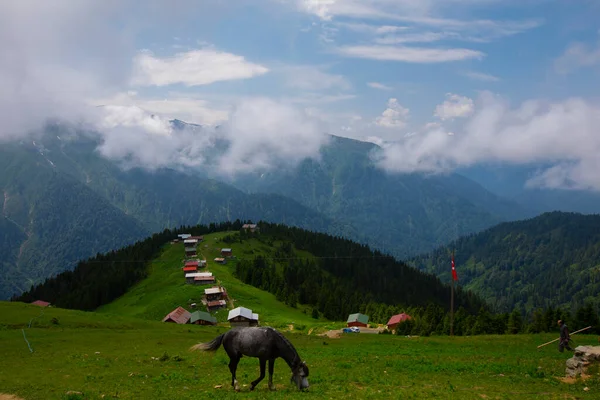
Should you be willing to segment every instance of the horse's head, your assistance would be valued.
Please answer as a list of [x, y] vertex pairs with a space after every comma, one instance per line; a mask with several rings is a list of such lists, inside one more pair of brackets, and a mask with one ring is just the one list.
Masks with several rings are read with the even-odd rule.
[[309, 375], [309, 370], [305, 362], [303, 360], [292, 372], [291, 382], [295, 383], [299, 390], [309, 389], [309, 384], [307, 378]]

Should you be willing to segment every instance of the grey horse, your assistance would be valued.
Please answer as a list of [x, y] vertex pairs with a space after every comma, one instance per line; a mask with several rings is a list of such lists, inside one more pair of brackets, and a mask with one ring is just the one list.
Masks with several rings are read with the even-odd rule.
[[245, 328], [235, 328], [219, 336], [207, 343], [202, 343], [192, 346], [190, 350], [216, 351], [222, 344], [230, 359], [229, 366], [232, 377], [232, 385], [236, 391], [240, 390], [236, 375], [237, 366], [242, 356], [246, 356], [259, 358], [260, 368], [260, 375], [256, 380], [252, 381], [250, 390], [254, 390], [258, 383], [264, 379], [266, 362], [269, 361], [269, 389], [274, 390], [274, 386], [272, 381], [275, 359], [279, 357], [283, 358], [291, 369], [292, 373], [291, 381], [301, 390], [308, 389], [309, 385], [307, 378], [309, 374], [308, 368], [288, 339], [275, 329], [268, 327], [247, 327]]

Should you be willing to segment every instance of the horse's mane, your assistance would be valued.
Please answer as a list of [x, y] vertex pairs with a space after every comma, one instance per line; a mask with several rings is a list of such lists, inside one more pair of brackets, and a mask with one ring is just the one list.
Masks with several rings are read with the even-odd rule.
[[277, 336], [284, 344], [294, 355], [294, 359], [289, 363], [291, 367], [298, 364], [295, 363], [296, 359], [300, 360], [300, 357], [294, 346], [292, 344], [283, 334], [273, 328], [269, 328], [274, 332], [275, 332]]

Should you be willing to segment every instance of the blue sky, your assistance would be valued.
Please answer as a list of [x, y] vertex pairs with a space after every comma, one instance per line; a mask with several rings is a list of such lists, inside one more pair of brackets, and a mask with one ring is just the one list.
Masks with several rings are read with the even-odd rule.
[[[138, 155], [141, 164], [149, 164], [166, 147], [173, 151], [158, 166], [166, 165], [173, 158], [187, 165], [202, 165], [199, 153], [186, 147], [185, 140], [174, 139], [165, 121], [172, 117], [205, 125], [222, 125], [239, 147], [234, 155], [242, 160], [240, 168], [276, 165], [268, 154], [254, 158], [243, 149], [273, 148], [288, 159], [291, 150], [302, 149], [294, 159], [314, 155], [325, 141], [323, 132], [377, 142], [386, 150], [380, 166], [394, 172], [439, 171], [491, 161], [510, 164], [551, 163], [534, 181], [541, 187], [600, 189], [600, 178], [594, 173], [600, 165], [599, 101], [600, 77], [600, 2], [589, 0], [341, 0], [138, 1], [103, 2], [60, 0], [50, 3], [28, 0], [21, 2], [3, 2], [0, 6], [0, 42], [7, 57], [0, 61], [0, 81], [8, 88], [0, 96], [6, 127], [0, 138], [20, 138], [50, 117], [91, 121], [104, 135], [102, 150], [106, 156], [121, 157], [124, 143], [132, 146], [126, 153], [150, 152]], [[89, 113], [94, 105], [104, 105], [106, 114]], [[153, 149], [139, 145], [149, 139], [161, 145]], [[197, 147], [212, 145], [214, 138], [203, 137]], [[291, 149], [277, 142], [292, 143]], [[162, 120], [148, 120], [153, 114]]]

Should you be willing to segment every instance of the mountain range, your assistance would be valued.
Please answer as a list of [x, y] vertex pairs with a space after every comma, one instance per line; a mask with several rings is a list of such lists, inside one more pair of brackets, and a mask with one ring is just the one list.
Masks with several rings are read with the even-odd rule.
[[[126, 245], [164, 228], [240, 219], [276, 222], [350, 238], [400, 258], [404, 258], [424, 253], [467, 234], [480, 231], [502, 222], [533, 216], [537, 211], [495, 194], [463, 175], [390, 174], [378, 167], [372, 157], [381, 149], [374, 144], [332, 136], [316, 158], [305, 158], [299, 165], [257, 173], [249, 172], [229, 179], [195, 168], [150, 170], [128, 167], [104, 157], [97, 151], [100, 142], [92, 136], [55, 123], [34, 140], [0, 144], [0, 188], [4, 198], [0, 223], [0, 298], [7, 298], [26, 289], [32, 284], [66, 269], [73, 268], [77, 260]], [[174, 129], [189, 129], [189, 125], [181, 121], [172, 121]], [[219, 143], [214, 152], [226, 147], [228, 143]], [[191, 125], [200, 134], [203, 127]]]

